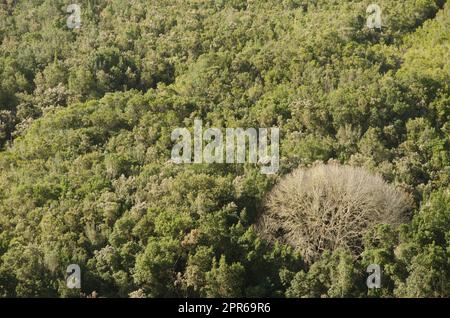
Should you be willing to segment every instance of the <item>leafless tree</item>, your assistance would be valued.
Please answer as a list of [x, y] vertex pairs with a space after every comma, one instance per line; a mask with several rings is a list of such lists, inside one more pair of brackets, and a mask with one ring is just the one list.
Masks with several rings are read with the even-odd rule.
[[333, 163], [316, 165], [308, 169], [298, 169], [280, 181], [271, 192], [265, 202], [265, 208], [259, 219], [256, 227], [265, 237], [271, 240], [277, 240], [289, 244], [301, 252], [306, 262], [312, 262], [325, 250], [331, 251], [341, 247], [347, 248], [357, 256], [362, 250], [362, 237], [368, 230], [381, 223], [395, 225], [402, 223], [407, 217], [407, 213], [411, 206], [411, 199], [408, 195], [385, 182], [381, 176], [371, 174], [362, 168], [340, 165]]

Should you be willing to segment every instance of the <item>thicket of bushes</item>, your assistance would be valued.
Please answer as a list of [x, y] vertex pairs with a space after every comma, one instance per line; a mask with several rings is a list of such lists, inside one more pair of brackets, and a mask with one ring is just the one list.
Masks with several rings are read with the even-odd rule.
[[[73, 1], [50, 0], [0, 2], [0, 256], [0, 296], [81, 296], [96, 291], [99, 296], [281, 296], [294, 297], [391, 296], [446, 297], [450, 296], [449, 95], [449, 53], [450, 7], [444, 0], [376, 0], [384, 12], [382, 32], [365, 28], [367, 6], [374, 1], [296, 0], [231, 1], [91, 0], [82, 2], [82, 27], [78, 30], [67, 29], [65, 8]], [[267, 242], [253, 227], [267, 195], [282, 177], [295, 169], [331, 159], [381, 175], [387, 182], [412, 196], [411, 217], [398, 227], [381, 224], [365, 233], [356, 261], [354, 252], [341, 248], [324, 252], [312, 262], [286, 244]], [[172, 145], [170, 134], [175, 127], [192, 127], [195, 117], [214, 127], [280, 127], [281, 157], [279, 176], [260, 175], [259, 167], [249, 164], [176, 165], [168, 162]], [[365, 285], [366, 266], [379, 263], [383, 269], [382, 289], [369, 291]], [[82, 270], [82, 290], [69, 290], [65, 284], [65, 268], [75, 262]]]

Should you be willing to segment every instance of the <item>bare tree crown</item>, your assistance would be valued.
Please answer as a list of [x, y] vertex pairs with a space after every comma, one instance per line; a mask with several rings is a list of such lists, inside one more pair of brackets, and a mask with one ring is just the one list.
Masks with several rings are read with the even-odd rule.
[[339, 164], [320, 164], [307, 169], [299, 168], [279, 182], [271, 192], [266, 200], [264, 210], [258, 221], [257, 228], [266, 237], [271, 240], [277, 240], [289, 244], [301, 252], [306, 262], [314, 261], [324, 250], [332, 251], [339, 247], [347, 248], [356, 255], [360, 253], [362, 248], [362, 237], [368, 230], [381, 223], [397, 225], [403, 222], [411, 205], [409, 196], [383, 180], [381, 176], [374, 175], [362, 168], [338, 165]]

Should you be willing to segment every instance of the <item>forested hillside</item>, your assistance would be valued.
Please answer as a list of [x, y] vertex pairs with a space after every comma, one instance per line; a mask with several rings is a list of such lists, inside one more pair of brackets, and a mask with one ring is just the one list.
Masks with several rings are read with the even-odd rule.
[[[66, 7], [75, 0], [5, 0], [0, 5], [0, 297], [48, 296], [53, 297], [85, 297], [94, 293], [101, 297], [450, 297], [450, 3], [444, 0], [98, 0], [78, 1], [82, 11], [80, 28], [68, 29]], [[357, 248], [333, 247], [309, 258], [290, 240], [268, 239], [257, 226], [271, 192], [296, 169], [307, 169], [321, 163], [354, 167], [383, 180], [383, 189], [388, 186], [409, 198], [402, 224], [376, 224], [353, 243]], [[171, 132], [178, 127], [191, 127], [197, 118], [209, 127], [280, 127], [280, 170], [274, 175], [261, 174], [259, 164], [175, 164], [170, 161], [172, 145]], [[382, 8], [382, 30], [366, 28], [366, 8], [374, 1]], [[366, 288], [366, 267], [378, 263], [382, 269], [382, 286], [378, 289]], [[69, 263], [81, 266], [81, 290], [66, 287], [66, 270]], [[271, 202], [270, 210], [276, 217], [277, 206]]]

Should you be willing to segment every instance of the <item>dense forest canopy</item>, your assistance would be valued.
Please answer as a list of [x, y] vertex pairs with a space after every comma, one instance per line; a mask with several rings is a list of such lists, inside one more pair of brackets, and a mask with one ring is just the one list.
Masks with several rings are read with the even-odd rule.
[[[66, 8], [73, 0], [5, 0], [0, 5], [0, 297], [48, 296], [53, 297], [75, 297], [95, 294], [108, 297], [450, 297], [450, 57], [450, 4], [443, 0], [111, 0], [80, 0], [81, 27], [68, 29]], [[411, 197], [411, 211], [402, 225], [379, 224], [363, 235], [356, 255], [343, 247], [324, 251], [311, 264], [293, 245], [265, 240], [255, 226], [270, 192], [290, 171], [328, 162], [361, 168]], [[175, 164], [169, 161], [173, 144], [171, 133], [176, 127], [193, 127], [194, 119], [202, 119], [206, 127], [280, 127], [280, 169], [276, 175], [263, 175], [258, 164]], [[377, 263], [383, 268], [381, 289], [366, 288], [366, 267]], [[374, 1], [382, 8], [382, 29], [368, 29], [366, 8]], [[82, 272], [81, 289], [69, 289], [66, 285], [67, 265], [78, 264]]]

